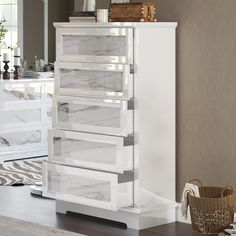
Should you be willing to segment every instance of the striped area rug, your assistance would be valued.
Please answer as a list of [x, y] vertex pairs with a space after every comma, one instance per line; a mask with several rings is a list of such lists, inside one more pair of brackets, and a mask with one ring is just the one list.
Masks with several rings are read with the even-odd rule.
[[0, 185], [5, 186], [10, 186], [20, 184], [29, 185], [42, 181], [42, 164], [43, 160], [27, 160], [23, 161], [19, 161], [7, 162], [0, 163]]
[[0, 235], [3, 236], [16, 236], [14, 235], [21, 236], [86, 236], [84, 235], [75, 233], [45, 226], [20, 220], [2, 216], [0, 216], [0, 227], [1, 231]]

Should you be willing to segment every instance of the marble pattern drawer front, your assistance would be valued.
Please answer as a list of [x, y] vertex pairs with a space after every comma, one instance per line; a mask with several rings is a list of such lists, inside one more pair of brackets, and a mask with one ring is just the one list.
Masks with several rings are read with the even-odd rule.
[[42, 139], [41, 130], [25, 130], [23, 131], [8, 131], [8, 133], [0, 133], [0, 147], [2, 152], [4, 150], [1, 148], [6, 148], [13, 146], [19, 146], [41, 143]]
[[29, 125], [29, 124], [33, 125], [41, 122], [41, 118], [42, 114], [41, 113], [41, 109], [33, 109], [27, 110], [29, 109], [23, 110], [16, 110], [18, 109], [11, 111], [0, 111], [0, 127], [6, 127], [7, 124], [12, 127], [15, 125], [25, 125], [25, 124]]
[[[77, 132], [60, 130], [54, 130], [49, 130], [49, 161], [59, 162], [58, 163], [71, 165], [80, 167], [93, 169], [106, 171], [118, 173], [122, 173], [128, 170], [133, 170], [133, 154], [132, 137], [127, 138], [103, 135], [94, 134]], [[128, 138], [131, 142], [129, 144], [125, 144]]]
[[55, 96], [54, 101], [53, 100], [55, 110], [54, 121], [54, 126], [61, 128], [66, 128], [72, 130], [88, 132], [105, 134], [109, 134], [121, 136], [127, 136], [133, 133], [133, 109], [130, 110], [128, 101], [115, 100], [101, 99], [85, 98], [75, 97]]
[[57, 93], [62, 95], [77, 96], [81, 96], [98, 97], [126, 99], [127, 100], [133, 97], [133, 74], [130, 73], [130, 65], [114, 64], [104, 64], [76, 63], [72, 63], [60, 62], [56, 64], [56, 85]]
[[7, 128], [11, 129], [15, 128], [28, 127], [41, 127], [52, 123], [52, 120], [48, 118], [47, 111], [51, 109], [52, 105], [52, 101], [40, 100], [31, 100], [33, 101], [29, 101], [9, 102], [7, 101], [0, 103], [0, 130], [3, 130]]
[[112, 63], [133, 64], [133, 29], [129, 28], [114, 28], [108, 29], [95, 27], [97, 28], [69, 28], [57, 29], [57, 61], [70, 61], [85, 62], [108, 63]]
[[29, 101], [32, 100], [41, 100], [42, 98], [42, 84], [33, 83], [27, 87], [23, 84], [9, 84], [5, 86], [6, 87], [0, 89], [1, 90], [0, 97], [0, 103], [4, 101], [11, 102]]
[[43, 188], [43, 192], [44, 196], [53, 197], [59, 200], [69, 201], [72, 202], [102, 208], [104, 209], [117, 210], [122, 207], [131, 206], [133, 203], [133, 183], [131, 182], [123, 183], [119, 184], [118, 179], [118, 175], [114, 174], [90, 170], [78, 168], [71, 167], [48, 162], [44, 162]]

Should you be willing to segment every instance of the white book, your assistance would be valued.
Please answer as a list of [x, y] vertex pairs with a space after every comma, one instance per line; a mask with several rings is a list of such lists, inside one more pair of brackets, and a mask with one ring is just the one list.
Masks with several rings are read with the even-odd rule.
[[94, 17], [69, 17], [69, 21], [73, 23], [80, 22], [96, 22], [96, 18]]

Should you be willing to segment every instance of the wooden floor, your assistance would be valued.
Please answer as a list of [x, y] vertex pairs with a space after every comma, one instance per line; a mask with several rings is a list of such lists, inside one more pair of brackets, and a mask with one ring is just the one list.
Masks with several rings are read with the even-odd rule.
[[66, 215], [58, 214], [55, 213], [55, 201], [53, 200], [30, 196], [29, 187], [1, 187], [0, 189], [0, 215], [11, 217], [23, 220], [37, 223], [71, 231], [91, 236], [165, 236], [191, 236], [191, 226], [186, 224], [178, 223], [174, 223], [139, 231], [126, 229], [124, 225], [91, 217], [70, 213]]

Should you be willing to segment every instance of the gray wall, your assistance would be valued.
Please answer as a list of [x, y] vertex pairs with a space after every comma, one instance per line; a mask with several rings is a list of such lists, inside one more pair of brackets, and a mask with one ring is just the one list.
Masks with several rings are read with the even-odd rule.
[[177, 31], [177, 200], [180, 201], [182, 192], [185, 182], [193, 178], [199, 178], [204, 184], [211, 185], [232, 185], [236, 188], [236, 115], [236, 10], [236, 0], [156, 0], [158, 12], [158, 21], [177, 21], [179, 25]]
[[43, 58], [44, 52], [44, 30], [43, 5], [43, 1], [41, 0], [23, 0], [23, 15], [24, 13], [23, 19], [24, 25], [23, 27], [24, 31], [23, 35], [24, 41], [24, 57], [26, 57], [29, 62], [34, 61], [34, 57], [37, 55], [39, 58]]
[[[108, 8], [109, 6], [110, 0], [96, 0], [96, 8]], [[83, 9], [83, 0], [74, 0], [75, 6], [77, 11], [78, 9], [81, 10]]]
[[[26, 57], [29, 62], [34, 62], [34, 58], [36, 55], [40, 58], [44, 58], [44, 5], [42, 0], [23, 0], [24, 12], [24, 18], [23, 16], [24, 24], [24, 57]], [[48, 29], [49, 37], [49, 61], [54, 63], [55, 59], [55, 30], [53, 26], [53, 22], [60, 22], [69, 21], [70, 12], [73, 8], [73, 0], [49, 0], [48, 10], [49, 20], [49, 25]]]

